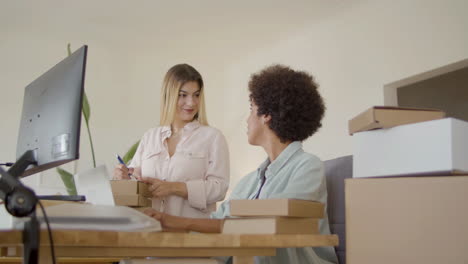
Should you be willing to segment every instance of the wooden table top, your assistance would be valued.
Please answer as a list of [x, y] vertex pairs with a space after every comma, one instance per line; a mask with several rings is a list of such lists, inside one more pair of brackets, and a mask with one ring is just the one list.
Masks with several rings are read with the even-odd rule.
[[[287, 234], [275, 235], [241, 234], [213, 234], [191, 233], [149, 232], [129, 232], [107, 231], [64, 230], [53, 230], [53, 234], [54, 246], [93, 247], [121, 247], [130, 248], [134, 247], [171, 248], [250, 248], [277, 248], [300, 247], [334, 246], [338, 245], [338, 235]], [[0, 247], [17, 246], [22, 246], [22, 231], [16, 230], [0, 231]], [[46, 230], [41, 230], [41, 245], [49, 245], [49, 238]]]

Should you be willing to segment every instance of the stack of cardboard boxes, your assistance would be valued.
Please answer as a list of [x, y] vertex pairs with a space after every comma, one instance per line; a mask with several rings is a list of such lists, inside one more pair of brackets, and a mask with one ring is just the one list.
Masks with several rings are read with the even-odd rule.
[[292, 199], [263, 199], [261, 200], [230, 200], [230, 213], [233, 218], [225, 219], [222, 233], [232, 234], [319, 234], [319, 220], [324, 217], [324, 204], [317, 202]]
[[424, 109], [406, 109], [379, 107], [374, 107], [361, 114], [349, 122], [350, 133], [353, 137], [353, 178], [345, 181], [346, 215], [346, 255], [348, 264], [387, 263], [468, 263], [468, 122], [452, 118], [444, 118], [444, 112]]

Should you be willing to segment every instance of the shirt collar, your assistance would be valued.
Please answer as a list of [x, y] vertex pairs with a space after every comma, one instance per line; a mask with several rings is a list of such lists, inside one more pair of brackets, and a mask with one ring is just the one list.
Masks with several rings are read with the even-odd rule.
[[262, 172], [265, 171], [270, 164], [270, 161], [268, 157], [257, 169], [257, 176], [260, 180], [262, 177]]
[[267, 169], [266, 173], [265, 174], [266, 177], [272, 176], [277, 174], [277, 173], [286, 163], [295, 153], [301, 149], [302, 149], [302, 143], [299, 141], [294, 141], [287, 146], [274, 161], [270, 163], [269, 157], [261, 164], [257, 170], [258, 172], [258, 176], [260, 179], [261, 175], [260, 171]]
[[[184, 132], [189, 132], [193, 131], [199, 127], [200, 127], [200, 122], [199, 124], [198, 120], [195, 120], [191, 122], [186, 124], [183, 128]], [[172, 133], [171, 128], [170, 126], [162, 126], [161, 133], [162, 138], [166, 138], [170, 137]]]

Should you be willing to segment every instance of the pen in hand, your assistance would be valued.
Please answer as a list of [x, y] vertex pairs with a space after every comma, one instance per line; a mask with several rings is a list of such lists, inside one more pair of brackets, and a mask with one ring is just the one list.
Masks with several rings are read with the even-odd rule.
[[116, 156], [120, 164], [124, 165], [125, 167], [128, 171], [128, 176], [131, 177], [132, 175], [129, 170], [129, 169], [121, 157], [117, 154], [116, 155]]

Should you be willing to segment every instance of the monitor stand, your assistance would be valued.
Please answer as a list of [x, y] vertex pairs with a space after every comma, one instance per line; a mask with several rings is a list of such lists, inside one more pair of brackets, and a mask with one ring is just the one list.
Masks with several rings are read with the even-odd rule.
[[20, 178], [29, 165], [37, 165], [37, 162], [36, 151], [32, 150], [28, 150], [8, 169], [8, 173], [12, 176], [16, 178]]

